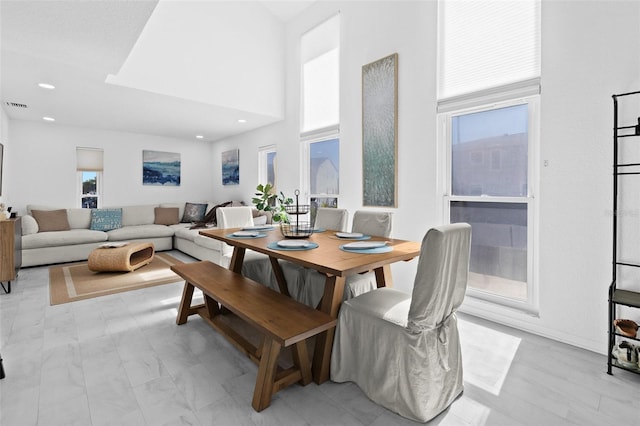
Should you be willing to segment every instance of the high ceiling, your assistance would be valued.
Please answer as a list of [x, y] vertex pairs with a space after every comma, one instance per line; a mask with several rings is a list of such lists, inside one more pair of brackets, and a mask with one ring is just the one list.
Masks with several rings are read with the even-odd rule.
[[[214, 141], [282, 120], [284, 108], [284, 23], [310, 5], [313, 1], [191, 1], [187, 0], [85, 1], [70, 0], [62, 1], [0, 0], [0, 101], [10, 119], [43, 122], [43, 116], [56, 118], [50, 125], [65, 125], [105, 129], [189, 139], [201, 134], [204, 141]], [[54, 91], [40, 88], [37, 83], [55, 84]]]

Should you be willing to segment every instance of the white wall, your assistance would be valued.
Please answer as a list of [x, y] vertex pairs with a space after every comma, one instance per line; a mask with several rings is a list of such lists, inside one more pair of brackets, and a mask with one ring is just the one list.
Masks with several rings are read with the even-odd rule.
[[[240, 146], [241, 165], [240, 192], [253, 194], [257, 182], [257, 171], [245, 169], [246, 159], [257, 165], [255, 147], [276, 143], [278, 155], [278, 188], [290, 197], [300, 185], [299, 98], [300, 76], [299, 41], [302, 34], [340, 11], [341, 22], [341, 45], [340, 50], [341, 72], [340, 128], [341, 132], [340, 207], [349, 209], [351, 218], [356, 209], [362, 209], [361, 80], [362, 66], [393, 53], [399, 53], [399, 66], [398, 149], [399, 173], [398, 209], [384, 209], [394, 211], [394, 237], [420, 241], [428, 228], [441, 222], [442, 209], [437, 200], [435, 181], [437, 174], [435, 127], [435, 78], [427, 70], [436, 70], [436, 50], [428, 48], [436, 43], [436, 2], [347, 2], [318, 2], [287, 26], [287, 72], [286, 117], [284, 122], [214, 144], [214, 160], [218, 162], [219, 152]], [[416, 261], [393, 266], [395, 287], [408, 291], [412, 288]]]
[[0, 203], [6, 203], [6, 207], [13, 206], [9, 203], [11, 191], [11, 179], [9, 174], [12, 167], [10, 160], [12, 152], [11, 142], [9, 136], [10, 121], [3, 108], [0, 107], [0, 141], [3, 145], [3, 162], [0, 166], [2, 175], [2, 190], [0, 196]]
[[[211, 163], [211, 147], [208, 143], [137, 134], [73, 127], [67, 127], [54, 124], [13, 120], [10, 127], [11, 151], [9, 177], [12, 184], [9, 202], [23, 215], [27, 204], [35, 204], [68, 207], [77, 206], [76, 189], [76, 147], [89, 147], [102, 148], [104, 152], [103, 195], [103, 206], [130, 205], [165, 202], [219, 200], [213, 190], [214, 167]], [[181, 154], [181, 185], [176, 187], [142, 186], [142, 150], [177, 152]]]
[[[611, 163], [612, 94], [640, 89], [640, 3], [632, 1], [542, 1], [542, 76], [539, 208], [538, 236], [538, 268], [534, 273], [539, 295], [539, 315], [533, 315], [468, 298], [461, 310], [599, 352], [606, 351], [607, 287], [610, 281], [611, 243]], [[245, 160], [255, 163], [256, 147], [276, 142], [278, 149], [278, 186], [290, 195], [299, 186], [300, 178], [297, 163], [299, 156], [299, 39], [301, 34], [340, 10], [341, 17], [341, 206], [353, 212], [361, 207], [361, 66], [394, 52], [399, 53], [399, 208], [394, 210], [394, 237], [419, 240], [427, 229], [443, 221], [441, 192], [438, 187], [443, 167], [436, 162], [439, 153], [436, 138], [436, 2], [348, 2], [320, 2], [302, 13], [287, 28], [287, 72], [286, 119], [281, 125], [268, 127], [214, 145], [214, 158], [219, 157], [219, 151], [241, 147], [241, 182], [238, 193], [251, 193], [257, 182], [257, 172], [244, 168]], [[405, 291], [411, 291], [416, 265], [414, 261], [393, 266], [395, 287]], [[544, 160], [548, 160], [548, 167], [541, 167]]]

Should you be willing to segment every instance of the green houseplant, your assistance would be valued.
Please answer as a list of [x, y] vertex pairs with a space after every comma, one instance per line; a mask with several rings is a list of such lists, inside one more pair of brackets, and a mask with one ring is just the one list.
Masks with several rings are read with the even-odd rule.
[[284, 195], [281, 191], [278, 195], [270, 183], [257, 185], [255, 195], [252, 199], [252, 202], [259, 211], [272, 212], [272, 220], [275, 222], [289, 223], [288, 215], [286, 211], [286, 206], [293, 204], [293, 199]]

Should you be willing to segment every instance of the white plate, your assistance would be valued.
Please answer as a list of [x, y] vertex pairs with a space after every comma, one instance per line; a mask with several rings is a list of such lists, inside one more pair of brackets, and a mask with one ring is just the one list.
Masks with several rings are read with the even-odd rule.
[[241, 228], [245, 231], [250, 231], [269, 230], [273, 228], [273, 227], [269, 225], [254, 225], [252, 226], [248, 226]]
[[255, 231], [237, 231], [232, 234], [232, 235], [238, 237], [255, 237], [259, 235], [259, 233]]
[[335, 234], [335, 235], [340, 238], [361, 238], [365, 235], [364, 234], [360, 233], [353, 233], [343, 232], [339, 232]]
[[386, 246], [387, 242], [383, 241], [365, 241], [361, 242], [354, 242], [346, 244], [343, 247], [347, 249], [363, 249], [361, 250], [367, 249], [378, 248]]
[[277, 242], [277, 245], [281, 247], [292, 248], [302, 248], [310, 246], [310, 242], [306, 240], [282, 240]]

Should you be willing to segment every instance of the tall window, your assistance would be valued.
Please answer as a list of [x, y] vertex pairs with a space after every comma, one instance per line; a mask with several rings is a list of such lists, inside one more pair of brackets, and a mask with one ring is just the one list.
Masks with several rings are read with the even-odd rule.
[[535, 258], [534, 253], [536, 213], [535, 201], [540, 85], [540, 2], [535, 0], [511, 2], [480, 0], [472, 2], [453, 2], [440, 0], [439, 5], [439, 35], [438, 116], [440, 127], [439, 137], [447, 156], [445, 182], [445, 213], [451, 223], [468, 221], [472, 226], [472, 239], [469, 287], [470, 295], [530, 310], [535, 309], [537, 299], [534, 282]]
[[340, 22], [338, 14], [304, 34], [301, 39], [302, 81], [301, 117], [302, 167], [301, 174], [306, 194], [312, 207], [312, 221], [317, 207], [337, 207], [339, 196], [339, 48]]
[[275, 145], [271, 145], [259, 148], [258, 153], [259, 160], [258, 171], [258, 175], [259, 183], [263, 184], [270, 183], [275, 189], [276, 185], [276, 162], [277, 154]]
[[78, 185], [78, 194], [79, 206], [82, 208], [98, 208], [101, 204], [102, 181], [103, 161], [103, 149], [83, 148], [76, 148]]

